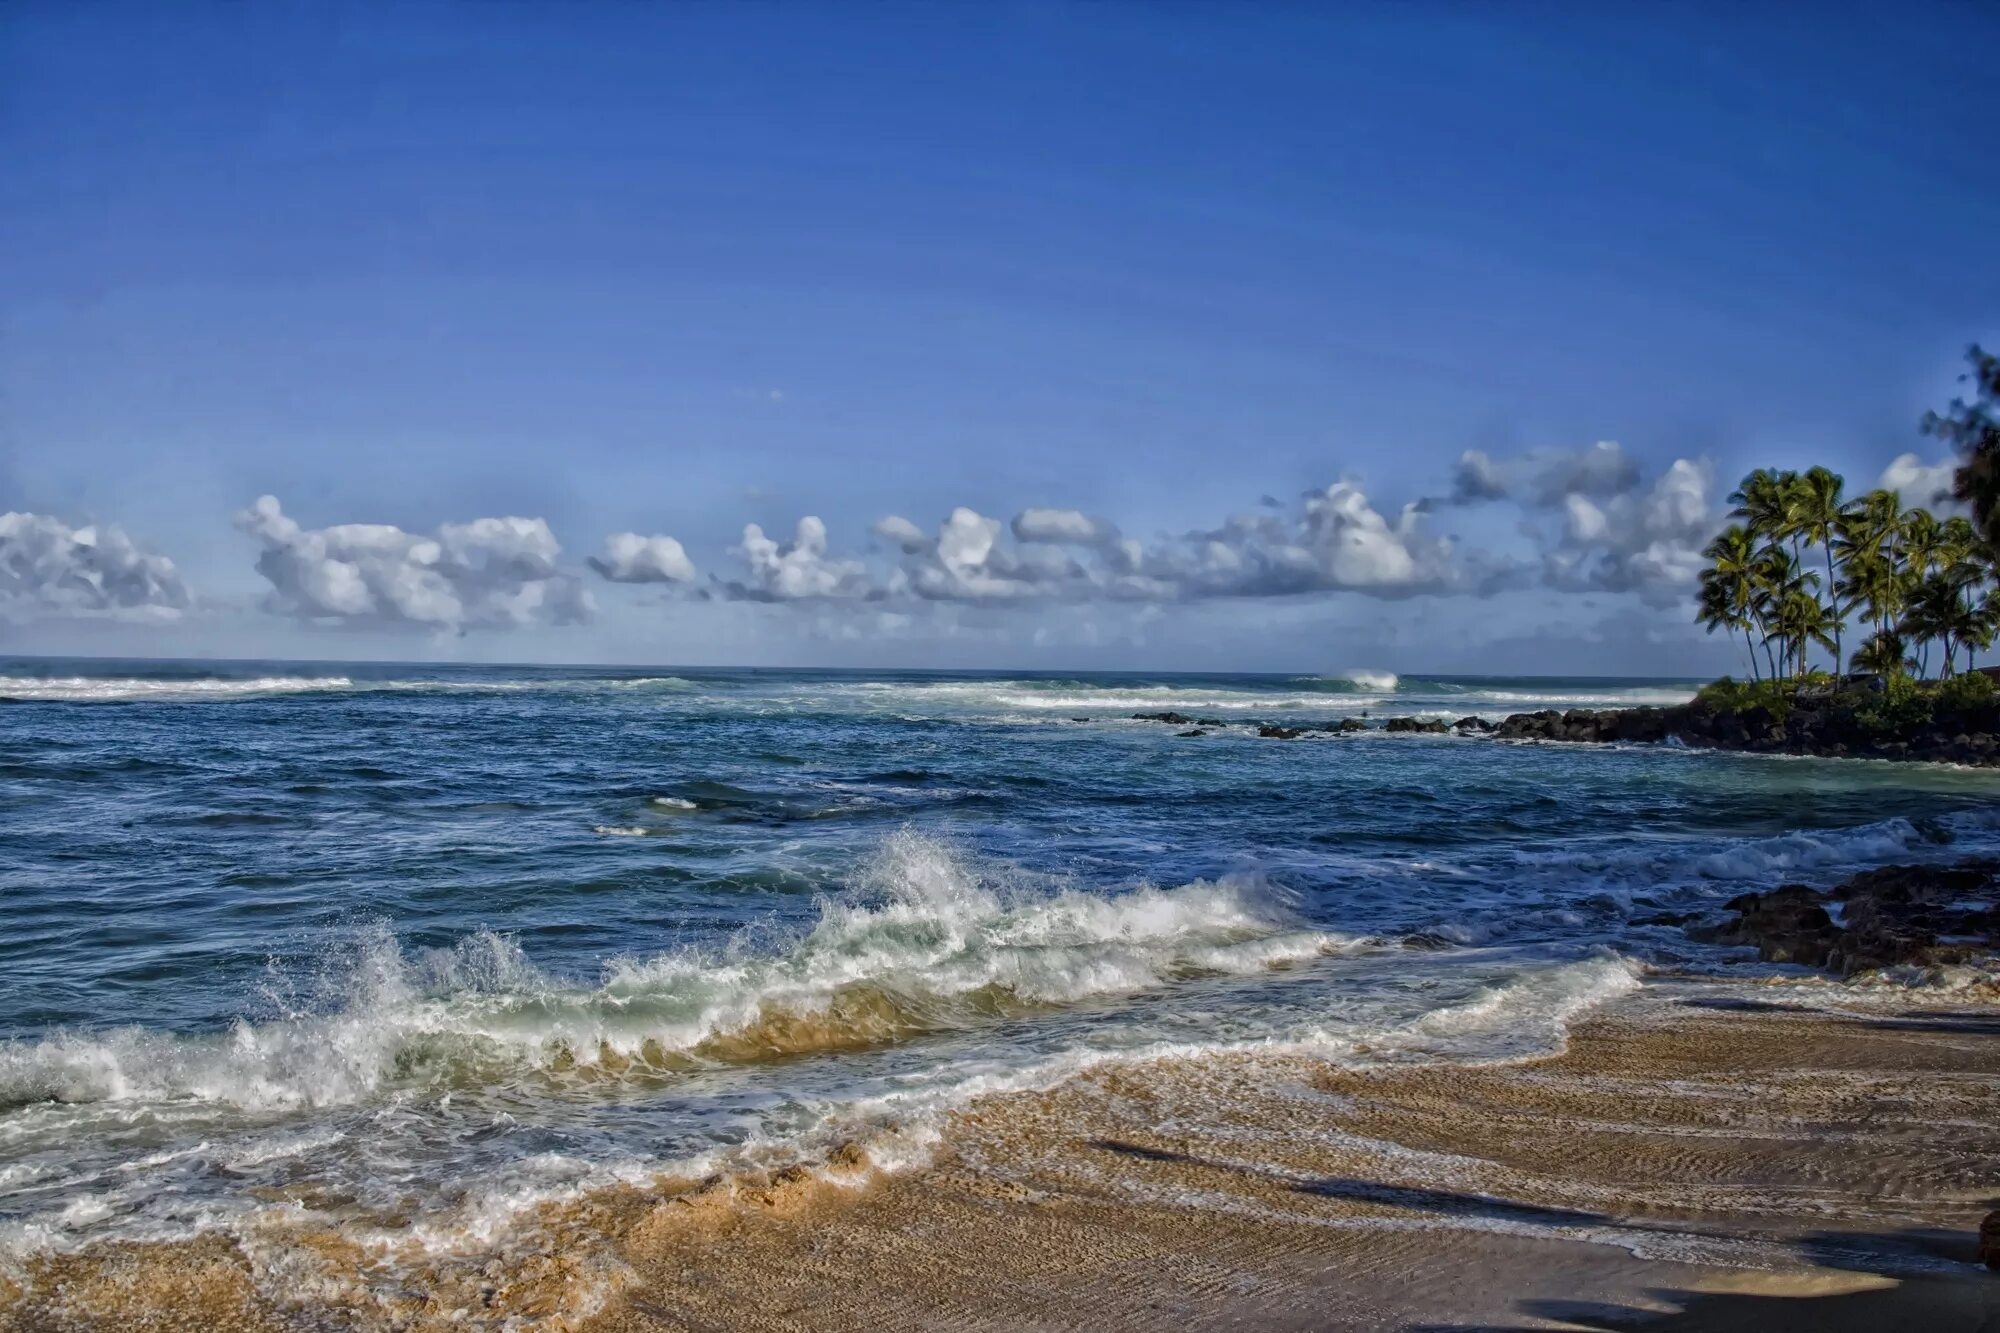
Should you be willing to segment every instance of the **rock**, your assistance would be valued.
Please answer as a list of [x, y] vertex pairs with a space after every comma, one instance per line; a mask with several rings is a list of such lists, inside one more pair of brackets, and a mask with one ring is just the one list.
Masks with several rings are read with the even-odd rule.
[[1462, 733], [1474, 732], [1485, 733], [1490, 733], [1496, 730], [1496, 725], [1481, 717], [1469, 715], [1457, 720], [1453, 725], [1453, 729]]
[[1173, 711], [1151, 712], [1143, 712], [1131, 714], [1132, 720], [1140, 720], [1153, 721], [1181, 726], [1188, 726], [1196, 723], [1196, 718]]
[[1393, 733], [1409, 733], [1442, 734], [1450, 730], [1449, 725], [1439, 720], [1422, 720], [1410, 717], [1396, 717], [1388, 720], [1383, 727], [1385, 731]]
[[1988, 1214], [1982, 1221], [1979, 1228], [1979, 1258], [1989, 1269], [2000, 1270], [2000, 1210]]
[[1205, 729], [1195, 728], [1177, 733], [1178, 737], [1201, 737], [1209, 734]]
[[1839, 934], [1824, 906], [1819, 892], [1803, 884], [1790, 884], [1768, 892], [1741, 895], [1725, 904], [1725, 909], [1739, 914], [1736, 920], [1697, 935], [1717, 943], [1755, 946], [1763, 961], [1798, 963], [1810, 966], [1826, 966]]
[[[1845, 976], [1894, 966], [1938, 967], [2000, 952], [2000, 861], [1972, 858], [1953, 866], [1894, 866], [1859, 873], [1824, 894], [1799, 884], [1737, 897], [1724, 906], [1738, 916], [1718, 926], [1688, 926], [1690, 937], [1714, 942], [1755, 946], [1764, 960], [1828, 968]], [[1838, 923], [1828, 910], [1829, 904], [1839, 909]]]
[[1780, 714], [1765, 706], [1722, 710], [1700, 700], [1665, 708], [1543, 710], [1513, 715], [1501, 722], [1495, 732], [1499, 738], [1588, 743], [1658, 743], [1675, 737], [1688, 747], [1951, 762], [1979, 766], [2000, 766], [2000, 699], [1909, 723], [1900, 730], [1890, 730], [1864, 706], [1870, 697], [1865, 690], [1807, 689]]
[[1368, 731], [1370, 727], [1366, 721], [1357, 717], [1342, 718], [1338, 723], [1327, 723], [1325, 729], [1345, 734]]
[[1304, 729], [1270, 724], [1259, 725], [1257, 733], [1259, 737], [1286, 740], [1297, 739], [1304, 735]]
[[1220, 728], [1226, 725], [1222, 720], [1211, 718], [1196, 719], [1196, 725], [1207, 728]]

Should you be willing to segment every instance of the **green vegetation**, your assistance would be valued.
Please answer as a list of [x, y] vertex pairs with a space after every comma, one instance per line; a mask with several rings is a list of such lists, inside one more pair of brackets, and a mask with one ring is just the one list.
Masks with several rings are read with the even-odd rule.
[[[1994, 687], [1984, 676], [1962, 676], [2000, 631], [2000, 359], [1974, 346], [1969, 353], [1974, 396], [1923, 418], [1921, 430], [1952, 445], [1960, 454], [1953, 495], [1970, 506], [1973, 516], [1940, 519], [1922, 506], [1905, 509], [1895, 491], [1877, 490], [1849, 499], [1840, 476], [1820, 466], [1799, 472], [1759, 469], [1746, 476], [1731, 496], [1733, 521], [1704, 551], [1709, 564], [1701, 576], [1696, 619], [1708, 628], [1742, 635], [1753, 677], [1747, 684], [1724, 679], [1702, 692], [1717, 707], [1789, 707], [1786, 697], [1819, 679], [1830, 686], [1837, 682], [1814, 666], [1815, 651], [1831, 673], [1842, 669], [1883, 678], [1891, 686], [1867, 706], [1897, 714], [1985, 702]], [[1942, 687], [1913, 688], [1934, 673], [1942, 682], [1958, 680], [1947, 700]]]

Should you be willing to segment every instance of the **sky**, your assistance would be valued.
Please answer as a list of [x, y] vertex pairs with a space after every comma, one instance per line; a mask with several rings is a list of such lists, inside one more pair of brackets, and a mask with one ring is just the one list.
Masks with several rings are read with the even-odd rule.
[[1791, 6], [998, 4], [984, 6], [611, 4], [80, 5], [14, 0], [0, 26], [0, 651], [48, 654], [942, 667], [1715, 674], [1741, 652], [1690, 623], [1697, 555], [1750, 467], [1830, 464], [1861, 490], [1889, 474], [1915, 504], [1934, 494], [1948, 459], [1915, 422], [1951, 397], [1967, 343], [2000, 341], [2000, 174], [1985, 151], [2000, 11], [1971, 5]]

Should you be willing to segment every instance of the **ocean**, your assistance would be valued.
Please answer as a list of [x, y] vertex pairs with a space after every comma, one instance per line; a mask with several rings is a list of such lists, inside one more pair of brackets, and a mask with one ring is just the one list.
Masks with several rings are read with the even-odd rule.
[[[1493, 1058], [1551, 1048], [1568, 1020], [1655, 970], [1758, 965], [1688, 939], [1676, 923], [1752, 888], [2000, 847], [1999, 775], [1944, 767], [1384, 733], [1264, 740], [1249, 725], [1683, 701], [1692, 681], [1452, 677], [858, 672], [13, 659], [0, 673], [0, 1265], [105, 1240], [275, 1236], [304, 1225], [380, 1251], [477, 1256], [544, 1205], [610, 1186], [823, 1160], [852, 1144], [888, 1170], [925, 1161], [948, 1115], [984, 1092], [1043, 1087], [1100, 1063], [1248, 1048], [1295, 1049], [1345, 1061]], [[1222, 722], [1199, 737], [1130, 714], [1164, 709]]]

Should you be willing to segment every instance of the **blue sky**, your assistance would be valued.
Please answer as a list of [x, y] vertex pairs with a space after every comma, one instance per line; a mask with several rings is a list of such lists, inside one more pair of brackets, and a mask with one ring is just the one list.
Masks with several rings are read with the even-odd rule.
[[[1939, 461], [1913, 422], [1950, 394], [1964, 343], [2000, 338], [2000, 180], [1981, 148], [2000, 16], [1961, 5], [1742, 14], [1729, 7], [1231, 6], [17, 5], [0, 24], [0, 511], [17, 511], [15, 581], [0, 639], [14, 651], [933, 665], [1701, 671], [1728, 669], [1730, 648], [1686, 627], [1686, 557], [1749, 466], [1828, 461], [1865, 486], [1905, 451]], [[604, 542], [672, 537], [684, 558], [619, 563]], [[1487, 459], [1501, 494], [1470, 502], [1465, 452]], [[88, 577], [65, 592], [27, 586], [67, 560]], [[826, 546], [794, 540], [802, 516], [820, 520]], [[270, 494], [282, 521], [240, 516]], [[745, 524], [777, 544], [759, 566]]]

